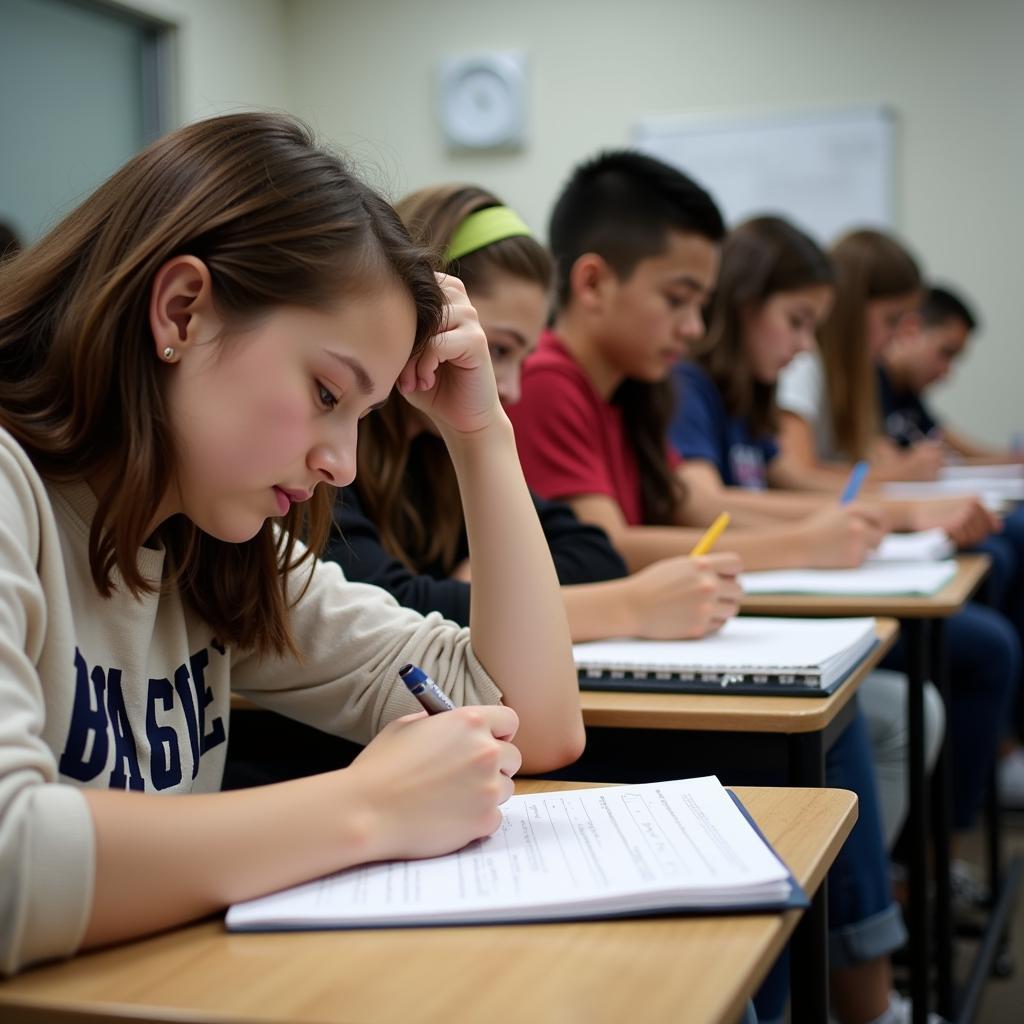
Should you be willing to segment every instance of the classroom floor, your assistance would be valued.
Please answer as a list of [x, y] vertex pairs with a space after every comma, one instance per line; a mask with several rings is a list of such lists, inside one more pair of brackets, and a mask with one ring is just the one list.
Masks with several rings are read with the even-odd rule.
[[[975, 1024], [1016, 1024], [1024, 1019], [1024, 892], [1019, 892], [1013, 920], [1011, 952], [1015, 970], [1008, 979], [992, 978], [985, 987]], [[1006, 858], [1016, 855], [1024, 856], [1024, 813], [1007, 814]], [[982, 834], [978, 832], [970, 835], [963, 843], [962, 856], [976, 865], [984, 864], [984, 847]], [[963, 943], [962, 950], [968, 957], [972, 955], [976, 945]]]

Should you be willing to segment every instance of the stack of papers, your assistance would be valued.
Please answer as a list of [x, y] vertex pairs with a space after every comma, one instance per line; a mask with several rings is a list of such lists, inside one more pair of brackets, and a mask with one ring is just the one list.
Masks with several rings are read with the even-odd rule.
[[494, 835], [449, 855], [429, 859], [364, 865], [269, 896], [233, 905], [225, 921], [231, 930], [272, 930], [495, 923], [594, 918], [670, 911], [761, 910], [808, 905], [789, 872], [716, 777], [512, 797], [503, 807], [503, 823]]
[[1001, 464], [989, 465], [967, 464], [948, 465], [940, 471], [940, 480], [992, 480], [1024, 479], [1024, 462], [1014, 464]]
[[890, 534], [884, 538], [878, 549], [869, 556], [869, 562], [916, 562], [941, 561], [950, 558], [955, 552], [955, 546], [944, 530], [938, 528], [914, 533]]
[[872, 562], [855, 569], [818, 569], [769, 571], [742, 573], [739, 579], [745, 593], [752, 595], [806, 595], [852, 597], [879, 597], [930, 596], [938, 592], [957, 574], [957, 563], [953, 560], [937, 562]]
[[640, 640], [601, 641], [574, 645], [573, 654], [583, 689], [627, 689], [690, 692], [718, 691], [768, 693], [792, 692], [798, 688], [809, 690], [815, 695], [832, 692], [877, 644], [874, 618], [837, 619], [739, 618], [730, 620], [717, 635], [697, 640], [664, 642]]
[[887, 497], [911, 499], [975, 495], [987, 506], [1004, 505], [1008, 502], [1024, 501], [1024, 477], [1015, 476], [1011, 477], [961, 477], [945, 478], [932, 481], [912, 481], [883, 484], [882, 493]]

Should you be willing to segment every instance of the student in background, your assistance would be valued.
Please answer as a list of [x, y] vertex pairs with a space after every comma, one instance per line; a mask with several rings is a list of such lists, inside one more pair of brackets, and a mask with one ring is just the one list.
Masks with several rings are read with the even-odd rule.
[[[832, 264], [815, 241], [782, 219], [767, 217], [746, 222], [731, 232], [723, 248], [721, 267], [710, 310], [707, 337], [697, 358], [678, 367], [679, 400], [670, 439], [683, 458], [681, 469], [689, 500], [740, 508], [752, 522], [807, 513], [807, 503], [835, 502], [836, 496], [757, 490], [776, 479], [778, 411], [774, 399], [775, 382], [796, 354], [814, 350], [816, 331], [829, 312], [834, 292]], [[1021, 661], [1019, 643], [1003, 617], [993, 609], [971, 604], [947, 622], [953, 701], [950, 710], [950, 730], [955, 762], [955, 823], [963, 830], [973, 824], [1002, 733], [1007, 705]], [[905, 682], [900, 673], [871, 676], [859, 692], [873, 736], [889, 840], [893, 839], [906, 811], [901, 759], [906, 757]], [[941, 738], [942, 713], [932, 689], [928, 732], [935, 742]], [[901, 669], [904, 657], [900, 649], [885, 662], [888, 667]]]
[[990, 447], [978, 443], [943, 423], [926, 402], [925, 395], [930, 388], [948, 377], [957, 361], [961, 359], [978, 324], [976, 316], [963, 299], [951, 290], [932, 286], [925, 291], [916, 314], [908, 317], [898, 334], [883, 352], [877, 366], [881, 412], [887, 436], [902, 448], [910, 448], [925, 438], [940, 439], [945, 449], [955, 456], [993, 464], [1023, 462], [1024, 454]]
[[[700, 532], [679, 526], [683, 496], [666, 449], [666, 431], [672, 400], [669, 376], [673, 366], [703, 332], [701, 308], [713, 288], [724, 225], [712, 198], [684, 175], [649, 156], [612, 151], [577, 167], [554, 207], [549, 235], [556, 266], [556, 313], [554, 326], [524, 366], [521, 401], [509, 409], [528, 482], [547, 497], [565, 498], [581, 517], [604, 527], [632, 567], [689, 548]], [[841, 1022], [903, 1021], [908, 1008], [892, 994], [889, 954], [906, 940], [900, 912], [892, 900], [868, 736], [863, 716], [858, 714], [828, 753], [828, 783], [855, 790], [859, 798], [859, 818], [829, 877], [834, 1006]], [[839, 547], [856, 536], [858, 563], [873, 540], [871, 519], [835, 508], [815, 519], [774, 531], [728, 531], [719, 546], [739, 550], [742, 537], [744, 564], [772, 563], [771, 545], [827, 525], [833, 532], [825, 547]], [[785, 556], [808, 565], [807, 551], [795, 545]]]
[[[707, 334], [696, 357], [678, 365], [673, 374], [678, 399], [669, 434], [673, 449], [683, 458], [678, 470], [685, 487], [687, 506], [696, 517], [716, 508], [726, 508], [734, 519], [755, 527], [806, 516], [837, 500], [832, 496], [794, 494], [769, 487], [775, 484], [778, 414], [773, 397], [778, 374], [798, 352], [813, 349], [815, 332], [833, 301], [833, 272], [827, 256], [807, 235], [778, 217], [760, 217], [735, 227], [725, 240], [713, 299], [708, 308]], [[858, 696], [871, 731], [887, 849], [893, 846], [907, 813], [906, 767], [909, 744], [906, 716], [906, 677], [900, 672], [874, 672], [862, 684]], [[935, 760], [942, 738], [944, 713], [937, 691], [929, 685], [926, 701], [929, 764]]]
[[[945, 450], [955, 456], [996, 464], [1021, 462], [1022, 454], [985, 447], [943, 423], [925, 401], [927, 389], [949, 376], [955, 362], [962, 357], [972, 333], [977, 329], [977, 318], [967, 304], [951, 290], [935, 287], [926, 290], [917, 314], [909, 316], [892, 342], [883, 351], [877, 367], [880, 406], [885, 433], [900, 448], [911, 448], [925, 438], [940, 439]], [[1024, 624], [1024, 584], [1020, 583], [1024, 559], [1024, 511], [1018, 508], [1009, 513], [1002, 522], [1002, 537], [984, 549], [1004, 563], [1009, 556], [1015, 559], [1017, 584], [1003, 583], [1003, 606], [1011, 623]], [[1008, 806], [1024, 808], [1024, 748], [1015, 744], [999, 762], [999, 784], [1002, 801]], [[1018, 693], [1016, 717], [1017, 739], [1024, 739], [1024, 706]], [[999, 552], [999, 547], [1013, 547], [1010, 555]]]
[[875, 364], [895, 337], [904, 319], [918, 307], [922, 282], [914, 257], [893, 239], [875, 230], [852, 231], [837, 242], [832, 252], [836, 278], [836, 295], [829, 314], [818, 331], [819, 349], [802, 353], [792, 360], [780, 377], [777, 402], [783, 411], [780, 433], [782, 453], [780, 472], [789, 471], [807, 481], [809, 471], [846, 477], [846, 464], [870, 458], [872, 481], [934, 479], [944, 461], [940, 442], [926, 438], [909, 450], [901, 451], [881, 434]]
[[[334, 516], [341, 535], [330, 543], [326, 556], [340, 562], [347, 578], [376, 584], [390, 591], [403, 604], [425, 613], [435, 609], [458, 623], [469, 623], [471, 567], [456, 472], [444, 443], [430, 421], [404, 401], [391, 401], [364, 420], [359, 445], [359, 471], [354, 484], [341, 490]], [[490, 193], [474, 186], [450, 185], [424, 189], [401, 200], [395, 207], [415, 239], [443, 256], [444, 270], [462, 279], [486, 335], [501, 401], [508, 407], [517, 402], [522, 361], [535, 346], [549, 309], [552, 280], [551, 258], [519, 217]], [[567, 506], [534, 498], [555, 564], [574, 642], [628, 635], [656, 639], [695, 638], [716, 630], [737, 611], [741, 592], [735, 578], [741, 566], [734, 555], [711, 555], [696, 559], [682, 556], [655, 563], [627, 578], [623, 562], [600, 528], [579, 522]]]
[[[551, 560], [518, 466], [512, 433], [498, 400], [483, 334], [459, 282], [437, 277], [390, 207], [289, 117], [241, 113], [185, 126], [132, 159], [42, 240], [0, 271], [0, 722], [0, 969], [10, 973], [29, 963], [169, 927], [244, 899], [362, 862], [446, 853], [494, 830], [520, 762], [545, 771], [579, 756], [583, 733], [568, 633]], [[337, 567], [312, 558], [330, 527], [334, 494], [320, 484], [347, 485], [355, 472], [357, 423], [397, 383], [404, 397], [433, 420], [460, 471], [470, 543], [479, 548], [473, 592], [474, 633], [400, 607], [379, 589], [346, 582]], [[218, 793], [232, 688], [258, 703], [368, 744], [349, 769], [240, 793]], [[424, 667], [462, 708], [430, 718], [423, 714], [396, 675], [409, 660]]]
[[[891, 453], [901, 460], [942, 447], [931, 441], [917, 444], [905, 454], [883, 435], [875, 366], [895, 340], [920, 299], [921, 276], [913, 256], [896, 240], [875, 230], [857, 230], [845, 236], [832, 248], [831, 257], [836, 276], [836, 299], [818, 334], [820, 350], [801, 353], [781, 372], [776, 399], [781, 410], [779, 472], [795, 482], [809, 469], [844, 476], [856, 460], [881, 450], [883, 463], [892, 467]], [[1011, 729], [1011, 707], [1020, 684], [1021, 638], [1024, 633], [1024, 614], [1017, 612], [1024, 589], [1024, 562], [1012, 536], [994, 535], [974, 542], [993, 559], [991, 592], [994, 605], [1009, 616], [993, 617], [989, 611], [973, 604], [953, 621], [963, 634], [950, 651], [962, 660], [954, 671], [954, 681], [962, 672], [968, 679], [987, 680], [985, 701], [1007, 709], [1000, 721], [1004, 729]], [[965, 799], [967, 792], [982, 793], [991, 759], [958, 761], [958, 770], [969, 774], [958, 780], [965, 797], [958, 805], [957, 820], [962, 828], [970, 825], [978, 801]], [[992, 663], [984, 652], [1002, 649], [1016, 667], [1009, 682], [995, 676], [993, 669], [1007, 660]], [[1024, 756], [1017, 758], [1014, 741], [1008, 739], [1001, 750], [1007, 765], [1020, 764], [1020, 799], [1024, 802]], [[1007, 788], [1003, 795], [1007, 803], [1017, 803], [1018, 790]], [[1002, 523], [990, 516], [991, 529], [1001, 530]]]

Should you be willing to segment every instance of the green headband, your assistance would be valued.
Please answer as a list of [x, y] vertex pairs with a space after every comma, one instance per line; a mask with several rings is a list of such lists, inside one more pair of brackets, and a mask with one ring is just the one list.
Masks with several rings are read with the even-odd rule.
[[451, 263], [473, 252], [507, 238], [522, 236], [532, 237], [532, 233], [523, 220], [510, 208], [503, 206], [495, 206], [476, 211], [465, 218], [457, 228], [449, 244], [445, 256], [446, 262]]

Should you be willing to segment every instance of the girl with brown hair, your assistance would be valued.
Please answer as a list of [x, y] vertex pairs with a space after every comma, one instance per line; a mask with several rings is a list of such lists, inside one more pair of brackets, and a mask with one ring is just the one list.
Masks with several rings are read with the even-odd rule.
[[894, 239], [879, 231], [864, 229], [849, 232], [834, 245], [830, 255], [835, 274], [835, 297], [830, 311], [818, 330], [818, 349], [799, 355], [781, 375], [777, 401], [782, 411], [780, 437], [783, 465], [807, 477], [809, 471], [841, 478], [848, 470], [848, 464], [864, 459], [872, 461], [871, 481], [934, 479], [942, 465], [942, 449], [939, 443], [924, 443], [903, 453], [884, 438], [877, 392], [876, 363], [898, 333], [902, 322], [918, 308], [922, 286], [921, 274], [912, 255]]
[[[11, 972], [30, 962], [172, 926], [240, 900], [365, 861], [445, 853], [494, 830], [520, 762], [539, 772], [574, 760], [584, 743], [575, 672], [554, 570], [522, 477], [478, 322], [459, 282], [435, 274], [390, 207], [292, 119], [271, 114], [238, 114], [186, 126], [136, 156], [43, 239], [0, 271], [0, 881], [0, 969]], [[355, 471], [357, 423], [396, 385], [444, 438], [462, 487], [468, 533], [475, 550], [474, 632], [400, 608], [380, 590], [345, 581], [336, 567], [313, 558], [329, 531], [334, 487], [350, 483]], [[217, 794], [225, 755], [230, 692], [368, 746], [349, 768], [260, 789]], [[462, 708], [425, 717], [398, 678], [399, 666], [416, 660]]]
[[[340, 562], [348, 578], [375, 583], [392, 592], [401, 603], [423, 612], [437, 610], [460, 624], [469, 622], [471, 572], [464, 518], [451, 457], [429, 421], [406, 403], [392, 401], [366, 418], [359, 445], [359, 472], [353, 486], [343, 489], [335, 513], [341, 536], [329, 545], [328, 556]], [[486, 190], [467, 185], [444, 185], [420, 190], [395, 205], [414, 238], [438, 253], [446, 271], [462, 279], [486, 334], [500, 398], [509, 407], [518, 400], [520, 367], [541, 333], [550, 300], [552, 269], [548, 254], [517, 215]], [[737, 611], [740, 591], [735, 579], [740, 564], [734, 556], [679, 557], [659, 562], [626, 579], [626, 567], [599, 528], [580, 523], [566, 506], [533, 498], [558, 572], [573, 641], [629, 635], [651, 638], [693, 638], [716, 630]]]

